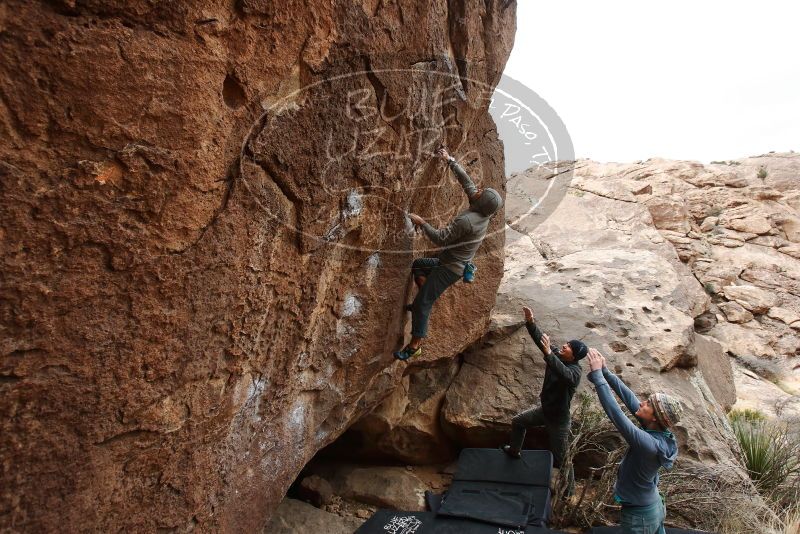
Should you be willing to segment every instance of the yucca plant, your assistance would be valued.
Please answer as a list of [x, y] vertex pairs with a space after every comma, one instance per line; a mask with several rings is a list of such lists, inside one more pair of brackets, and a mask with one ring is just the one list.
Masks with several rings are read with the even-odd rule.
[[787, 482], [791, 482], [800, 476], [800, 441], [790, 435], [782, 425], [759, 420], [751, 421], [744, 417], [732, 419], [731, 424], [742, 451], [746, 468], [750, 477], [754, 482], [759, 491], [766, 497], [770, 497], [776, 494]]
[[732, 424], [741, 421], [751, 423], [755, 423], [767, 420], [766, 416], [760, 411], [755, 409], [746, 408], [744, 409], [739, 409], [733, 410], [728, 413], [728, 417]]

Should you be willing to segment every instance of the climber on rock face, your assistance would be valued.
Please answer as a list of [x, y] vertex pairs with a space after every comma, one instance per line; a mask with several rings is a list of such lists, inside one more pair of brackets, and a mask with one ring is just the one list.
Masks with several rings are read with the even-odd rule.
[[414, 301], [407, 309], [412, 312], [412, 339], [406, 347], [394, 353], [395, 358], [402, 360], [421, 355], [421, 343], [427, 332], [430, 313], [435, 300], [450, 286], [463, 277], [466, 282], [472, 282], [475, 268], [471, 262], [486, 235], [491, 216], [501, 208], [503, 201], [499, 193], [491, 188], [482, 189], [477, 187], [466, 172], [444, 148], [440, 148], [436, 154], [446, 161], [455, 174], [469, 200], [469, 208], [458, 215], [446, 227], [439, 229], [435, 228], [418, 215], [410, 212], [409, 217], [414, 225], [421, 228], [431, 241], [444, 249], [437, 258], [418, 258], [412, 264], [412, 275], [418, 291]]
[[[523, 307], [527, 330], [534, 342], [542, 352], [546, 367], [544, 379], [540, 396], [541, 406], [533, 408], [521, 413], [513, 418], [511, 440], [510, 445], [504, 445], [503, 450], [513, 458], [520, 458], [527, 427], [544, 426], [547, 432], [550, 449], [553, 454], [555, 467], [562, 469], [569, 441], [570, 423], [570, 404], [581, 379], [582, 369], [579, 361], [586, 356], [588, 349], [584, 343], [578, 340], [572, 340], [555, 349], [551, 349], [549, 337], [540, 330], [535, 321], [532, 310], [527, 307]], [[574, 473], [570, 464], [567, 468], [568, 495], [572, 493], [574, 485]]]
[[[594, 384], [603, 409], [625, 439], [629, 446], [618, 468], [618, 477], [614, 487], [614, 499], [621, 504], [621, 526], [624, 534], [665, 534], [663, 523], [666, 513], [666, 507], [658, 491], [659, 467], [671, 468], [678, 454], [678, 448], [674, 435], [668, 430], [679, 421], [683, 407], [677, 399], [664, 393], [654, 393], [641, 403], [630, 389], [606, 367], [605, 357], [593, 348], [588, 351], [590, 370], [588, 378]], [[625, 415], [612, 395], [613, 390], [639, 422], [641, 428], [632, 423]]]

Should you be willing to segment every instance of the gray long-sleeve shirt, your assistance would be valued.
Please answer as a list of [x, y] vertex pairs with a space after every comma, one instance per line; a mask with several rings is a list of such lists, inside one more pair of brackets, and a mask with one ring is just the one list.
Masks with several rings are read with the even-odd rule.
[[[462, 275], [466, 263], [473, 259], [486, 234], [491, 217], [479, 213], [468, 208], [457, 216], [444, 228], [438, 229], [426, 222], [422, 227], [424, 232], [433, 243], [444, 248], [439, 257], [441, 264], [456, 274]], [[475, 193], [478, 189], [463, 168], [456, 161], [451, 161], [448, 166], [453, 170], [465, 193], [469, 197]]]

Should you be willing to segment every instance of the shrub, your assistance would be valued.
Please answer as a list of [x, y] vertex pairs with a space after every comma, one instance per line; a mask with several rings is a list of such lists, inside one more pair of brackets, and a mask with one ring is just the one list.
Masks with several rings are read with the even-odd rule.
[[800, 509], [796, 509], [788, 511], [782, 521], [783, 534], [800, 534]]
[[755, 423], [767, 420], [765, 415], [761, 412], [759, 410], [746, 408], [747, 409], [736, 409], [731, 411], [728, 415], [728, 417], [732, 424], [740, 422]]
[[[796, 529], [800, 520], [800, 437], [789, 432], [787, 427], [770, 422], [759, 410], [744, 409], [731, 411], [729, 419], [742, 451], [745, 467], [750, 479], [742, 473], [741, 466], [730, 463], [703, 465], [679, 457], [674, 469], [662, 471], [660, 488], [666, 499], [671, 525], [702, 529], [723, 534], [759, 533], [764, 534], [800, 534]], [[574, 496], [565, 499], [561, 494], [566, 485], [566, 469], [560, 473], [554, 487], [552, 525], [556, 528], [579, 527], [614, 524], [619, 506], [613, 501], [613, 486], [616, 479], [618, 464], [627, 447], [603, 412], [593, 401], [593, 396], [585, 392], [576, 395], [577, 407], [573, 415], [570, 444], [565, 457], [565, 464], [570, 466], [578, 455], [593, 455], [588, 478], [580, 481]]]
[[581, 392], [576, 395], [578, 406], [574, 413], [572, 420], [570, 441], [564, 460], [564, 465], [572, 465], [577, 455], [602, 458], [593, 467], [589, 467], [590, 475], [580, 486], [576, 485], [576, 495], [568, 499], [561, 494], [567, 486], [566, 470], [561, 471], [555, 485], [552, 506], [553, 525], [557, 527], [576, 526], [587, 528], [596, 524], [611, 524], [609, 514], [619, 508], [613, 499], [613, 487], [616, 477], [618, 465], [626, 446], [603, 410], [593, 402], [594, 396], [586, 392]]
[[758, 171], [757, 176], [759, 179], [764, 180], [768, 175], [766, 168], [762, 166], [763, 167], [760, 167]]
[[745, 466], [749, 475], [762, 495], [769, 500], [783, 502], [785, 498], [791, 498], [800, 480], [800, 440], [790, 434], [783, 425], [771, 423], [762, 420], [754, 421], [739, 418], [731, 421], [733, 430], [742, 451]]
[[779, 532], [765, 529], [765, 525], [776, 523], [779, 517], [758, 496], [755, 488], [751, 481], [742, 478], [740, 467], [724, 463], [712, 465], [695, 464], [679, 457], [674, 469], [662, 473], [660, 489], [665, 496], [670, 523], [676, 526], [703, 530], [720, 534], [779, 534]]

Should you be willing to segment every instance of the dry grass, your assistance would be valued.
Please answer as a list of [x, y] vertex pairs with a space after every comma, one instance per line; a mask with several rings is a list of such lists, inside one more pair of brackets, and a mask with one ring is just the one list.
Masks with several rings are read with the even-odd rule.
[[742, 475], [742, 466], [719, 464], [713, 466], [691, 465], [680, 460], [672, 470], [664, 472], [661, 479], [660, 489], [664, 493], [667, 504], [669, 523], [679, 527], [699, 529], [726, 534], [766, 533], [764, 526], [777, 521], [777, 516], [758, 494], [752, 482]]
[[561, 495], [567, 486], [566, 470], [561, 471], [554, 487], [553, 512], [553, 525], [557, 528], [574, 527], [587, 528], [593, 525], [601, 524], [605, 525], [612, 524], [611, 518], [619, 508], [613, 500], [613, 487], [616, 477], [618, 463], [624, 454], [625, 446], [618, 438], [617, 432], [603, 411], [593, 404], [593, 397], [584, 392], [577, 395], [578, 407], [573, 417], [570, 444], [565, 457], [565, 465], [572, 465], [576, 456], [580, 454], [594, 454], [605, 459], [602, 465], [590, 468], [591, 474], [584, 482], [576, 487], [576, 494], [570, 498]]

